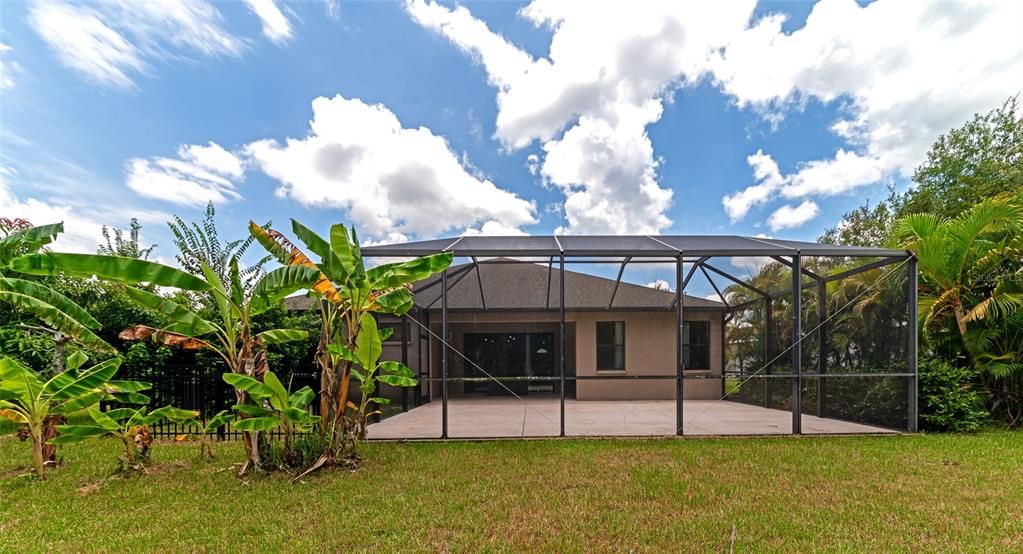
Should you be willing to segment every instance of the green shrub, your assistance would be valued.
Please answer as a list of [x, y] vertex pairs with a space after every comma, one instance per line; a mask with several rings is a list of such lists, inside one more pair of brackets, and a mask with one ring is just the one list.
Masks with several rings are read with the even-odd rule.
[[989, 419], [989, 413], [984, 409], [984, 397], [972, 387], [976, 379], [976, 372], [971, 368], [958, 367], [946, 361], [932, 358], [921, 358], [919, 362], [919, 416], [922, 429], [930, 431], [945, 432], [975, 432]]

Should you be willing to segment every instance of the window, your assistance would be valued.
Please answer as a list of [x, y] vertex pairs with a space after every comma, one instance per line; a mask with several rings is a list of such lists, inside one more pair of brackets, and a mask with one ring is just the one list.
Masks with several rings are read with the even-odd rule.
[[683, 360], [685, 369], [710, 369], [710, 337], [708, 321], [684, 321], [683, 326]]
[[597, 370], [625, 370], [625, 323], [621, 321], [602, 321], [596, 323], [597, 339]]

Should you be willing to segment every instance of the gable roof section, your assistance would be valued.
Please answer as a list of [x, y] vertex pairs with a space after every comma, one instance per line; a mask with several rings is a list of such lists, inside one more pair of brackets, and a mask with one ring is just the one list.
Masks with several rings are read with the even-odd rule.
[[[512, 260], [497, 260], [479, 262], [477, 269], [471, 263], [449, 267], [448, 308], [453, 311], [481, 311], [485, 310], [514, 311], [558, 310], [560, 300], [560, 272], [558, 268], [532, 263], [504, 263]], [[615, 280], [573, 271], [565, 270], [566, 310], [606, 311], [614, 295], [613, 310], [667, 310], [672, 308], [676, 293], [621, 281], [615, 293]], [[439, 275], [418, 283], [413, 288], [415, 303], [418, 307], [439, 310], [441, 306], [441, 288]], [[721, 310], [726, 306], [719, 302], [685, 294], [684, 309]], [[315, 300], [306, 296], [293, 296], [285, 299], [285, 307], [290, 310], [309, 309]], [[482, 282], [484, 297], [479, 294]]]
[[[448, 310], [482, 311], [484, 307], [488, 310], [530, 310], [558, 309], [560, 301], [560, 272], [556, 265], [551, 267], [534, 263], [506, 263], [512, 260], [481, 261], [475, 269], [470, 263], [449, 267]], [[615, 293], [615, 280], [573, 271], [565, 270], [566, 310], [607, 310], [613, 294], [614, 300], [611, 308], [615, 310], [630, 310], [671, 309], [676, 293], [621, 281]], [[418, 306], [440, 309], [441, 284], [435, 282], [441, 277], [436, 276], [414, 286], [415, 301]], [[720, 310], [725, 308], [722, 303], [685, 294], [684, 308]], [[483, 296], [479, 291], [482, 282]]]

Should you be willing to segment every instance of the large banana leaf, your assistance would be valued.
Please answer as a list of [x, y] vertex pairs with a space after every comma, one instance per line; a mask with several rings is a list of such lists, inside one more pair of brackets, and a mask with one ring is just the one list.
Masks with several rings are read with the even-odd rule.
[[175, 323], [175, 333], [196, 337], [215, 332], [217, 327], [181, 305], [167, 298], [133, 287], [126, 287], [126, 291], [129, 297], [142, 306], [159, 313]]
[[10, 357], [2, 357], [0, 361], [0, 388], [15, 394], [20, 398], [34, 399], [42, 389], [44, 384], [32, 370]]
[[232, 416], [229, 410], [222, 410], [215, 415], [202, 426], [202, 433], [210, 433], [230, 422], [232, 418]]
[[108, 344], [85, 325], [56, 307], [36, 297], [21, 293], [8, 290], [0, 290], [0, 301], [4, 301], [32, 314], [41, 321], [51, 328], [73, 338], [83, 345], [95, 348], [102, 351], [115, 352], [115, 349]]
[[296, 220], [292, 219], [292, 228], [295, 236], [307, 246], [309, 250], [323, 259], [328, 261], [332, 254], [330, 244], [313, 231], [306, 227]]
[[19, 252], [33, 252], [52, 242], [63, 230], [63, 223], [58, 223], [32, 227], [17, 231], [0, 240], [0, 265], [4, 265], [15, 255]]
[[169, 405], [155, 409], [144, 417], [142, 421], [143, 424], [149, 425], [163, 419], [176, 423], [181, 423], [193, 420], [199, 416], [199, 412], [192, 410], [188, 410], [174, 407]]
[[272, 229], [265, 229], [259, 225], [254, 221], [250, 220], [249, 225], [250, 235], [254, 237], [267, 252], [283, 265], [291, 265], [294, 254], [293, 253], [295, 249], [286, 238], [278, 232]]
[[54, 407], [51, 411], [56, 414], [70, 414], [91, 406], [95, 406], [99, 402], [107, 397], [107, 392], [102, 390], [94, 390], [72, 398]]
[[372, 314], [367, 313], [362, 316], [360, 323], [360, 331], [356, 339], [356, 356], [360, 365], [368, 371], [374, 370], [382, 352], [382, 343], [378, 334], [376, 322]]
[[95, 425], [56, 425], [58, 435], [47, 442], [53, 445], [61, 445], [79, 442], [92, 437], [99, 437], [107, 434], [111, 431]]
[[296, 407], [306, 407], [315, 397], [315, 391], [307, 385], [289, 396], [289, 405]]
[[204, 262], [200, 262], [200, 267], [207, 281], [211, 286], [211, 292], [218, 306], [219, 312], [225, 316], [230, 313], [232, 308], [228, 301], [228, 293], [222, 281], [216, 272]]
[[128, 283], [146, 283], [194, 291], [208, 291], [212, 287], [206, 281], [181, 270], [146, 260], [114, 256], [47, 252], [21, 256], [11, 261], [11, 268], [18, 272], [37, 275], [56, 275], [62, 273], [78, 276], [88, 277], [93, 276]]
[[398, 263], [385, 264], [366, 270], [367, 279], [372, 287], [379, 290], [387, 290], [416, 282], [427, 278], [448, 268], [453, 260], [453, 254], [449, 251]]
[[13, 403], [6, 400], [0, 400], [0, 419], [5, 419], [19, 424], [29, 422], [28, 418], [21, 407]]
[[65, 400], [80, 396], [92, 391], [106, 384], [118, 370], [122, 362], [122, 358], [113, 358], [96, 365], [91, 371], [80, 376], [76, 379], [53, 392], [52, 397], [55, 400]]
[[308, 338], [308, 332], [297, 329], [274, 329], [261, 332], [256, 335], [257, 340], [264, 344], [277, 344], [302, 340]]
[[269, 431], [279, 426], [280, 422], [278, 418], [274, 417], [255, 417], [237, 420], [233, 424], [233, 429], [241, 431], [254, 432]]
[[418, 384], [414, 373], [411, 369], [397, 361], [385, 361], [380, 363], [381, 374], [377, 378], [380, 382], [397, 387], [412, 387]]
[[266, 398], [273, 396], [274, 392], [272, 388], [247, 375], [236, 373], [225, 373], [222, 377], [225, 382], [236, 388], [244, 391], [255, 399]]
[[409, 311], [414, 305], [414, 298], [412, 293], [407, 289], [403, 287], [394, 289], [375, 298], [374, 302], [379, 308], [383, 312], [395, 315], [403, 315]]
[[314, 268], [320, 272], [318, 280], [308, 288], [331, 302], [337, 303], [341, 301], [341, 296], [328, 277], [318, 265], [311, 261], [305, 253], [280, 233], [272, 229], [268, 230], [260, 227], [253, 222], [250, 222], [250, 232], [257, 240], [266, 249], [284, 265], [296, 265]]
[[267, 371], [263, 376], [263, 381], [265, 385], [272, 389], [273, 394], [269, 399], [272, 406], [279, 411], [285, 410], [288, 406], [289, 398], [286, 388], [284, 386], [272, 371]]
[[274, 269], [262, 277], [253, 288], [251, 313], [254, 315], [265, 311], [284, 298], [298, 291], [312, 287], [321, 277], [321, 273], [317, 268], [298, 265], [289, 265]]
[[347, 266], [339, 259], [338, 253], [333, 250], [328, 242], [314, 232], [307, 228], [293, 218], [292, 225], [295, 236], [307, 246], [309, 250], [320, 257], [322, 261], [318, 266], [335, 284], [345, 283], [349, 276]]
[[15, 278], [0, 278], [0, 289], [33, 297], [46, 303], [63, 312], [84, 326], [92, 330], [98, 330], [103, 326], [85, 310], [73, 301], [55, 290], [39, 283]]

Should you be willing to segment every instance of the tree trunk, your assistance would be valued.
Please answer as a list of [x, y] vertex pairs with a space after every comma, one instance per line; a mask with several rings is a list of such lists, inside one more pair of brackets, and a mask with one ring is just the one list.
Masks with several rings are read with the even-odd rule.
[[967, 330], [967, 326], [964, 320], [965, 315], [961, 305], [957, 305], [954, 311], [957, 325], [961, 336], [965, 338]]

